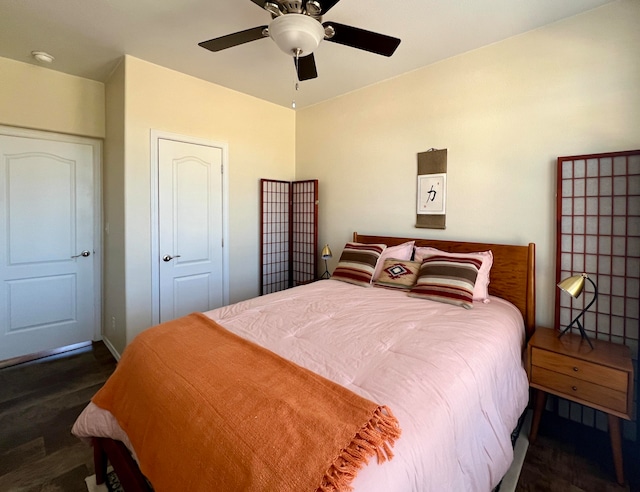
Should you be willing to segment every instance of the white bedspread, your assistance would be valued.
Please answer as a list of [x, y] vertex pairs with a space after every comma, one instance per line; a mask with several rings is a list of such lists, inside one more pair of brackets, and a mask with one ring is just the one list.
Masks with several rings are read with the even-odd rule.
[[[377, 288], [364, 288], [333, 280], [323, 280], [311, 284], [242, 302], [205, 313], [224, 327], [340, 384], [367, 398], [390, 407], [399, 421], [403, 433], [393, 449], [395, 458], [379, 467], [374, 460], [358, 474], [353, 484], [357, 492], [455, 492], [490, 491], [497, 485], [511, 464], [513, 455], [510, 435], [528, 402], [528, 383], [521, 359], [525, 335], [521, 314], [512, 304], [494, 297], [489, 304], [475, 303], [472, 310], [407, 296], [403, 293]], [[96, 435], [95, 429], [80, 429], [85, 425], [79, 422], [74, 429], [75, 434]]]
[[528, 402], [528, 381], [520, 358], [525, 336], [521, 313], [512, 305], [494, 297], [489, 304], [475, 303], [471, 310], [407, 296], [403, 293], [383, 289], [358, 287], [338, 281], [325, 280], [214, 310], [206, 314], [228, 329], [336, 382], [369, 399], [389, 406], [399, 420], [403, 433], [394, 450], [395, 458], [382, 466], [370, 465], [359, 473], [354, 483], [358, 492], [489, 491], [496, 486], [510, 465], [513, 456], [510, 435]]

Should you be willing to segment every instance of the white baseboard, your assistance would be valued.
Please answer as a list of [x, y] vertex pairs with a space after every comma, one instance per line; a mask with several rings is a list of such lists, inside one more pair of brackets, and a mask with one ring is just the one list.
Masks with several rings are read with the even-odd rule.
[[102, 340], [105, 345], [111, 353], [116, 360], [117, 361], [119, 361], [121, 357], [121, 354], [116, 350], [114, 346], [108, 338], [109, 337], [103, 336]]

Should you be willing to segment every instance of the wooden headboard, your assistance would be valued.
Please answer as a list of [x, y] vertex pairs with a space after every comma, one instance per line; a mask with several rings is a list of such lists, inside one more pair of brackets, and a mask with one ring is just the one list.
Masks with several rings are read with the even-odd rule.
[[516, 306], [522, 312], [528, 340], [535, 330], [535, 243], [530, 243], [526, 246], [435, 240], [398, 237], [363, 235], [354, 232], [352, 241], [362, 243], [381, 243], [390, 246], [398, 245], [408, 241], [415, 241], [415, 246], [423, 247], [427, 246], [450, 252], [459, 252], [464, 253], [491, 250], [494, 258], [490, 274], [489, 293], [507, 300]]

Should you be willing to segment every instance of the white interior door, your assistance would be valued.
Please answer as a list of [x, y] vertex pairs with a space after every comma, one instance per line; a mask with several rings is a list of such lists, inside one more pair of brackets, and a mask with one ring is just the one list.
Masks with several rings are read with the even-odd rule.
[[195, 312], [202, 312], [224, 305], [223, 250], [223, 148], [158, 138], [158, 229], [159, 297], [160, 323]]
[[94, 236], [95, 232], [94, 145], [7, 135], [0, 135], [0, 229], [2, 236], [0, 243], [0, 361], [94, 339], [96, 332], [95, 278], [96, 270]]

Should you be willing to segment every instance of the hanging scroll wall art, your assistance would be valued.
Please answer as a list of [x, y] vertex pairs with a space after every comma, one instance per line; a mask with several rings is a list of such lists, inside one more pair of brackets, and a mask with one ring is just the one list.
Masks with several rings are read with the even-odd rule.
[[418, 162], [417, 191], [417, 211], [416, 228], [446, 229], [446, 186], [447, 164], [447, 149], [431, 149], [417, 155]]

